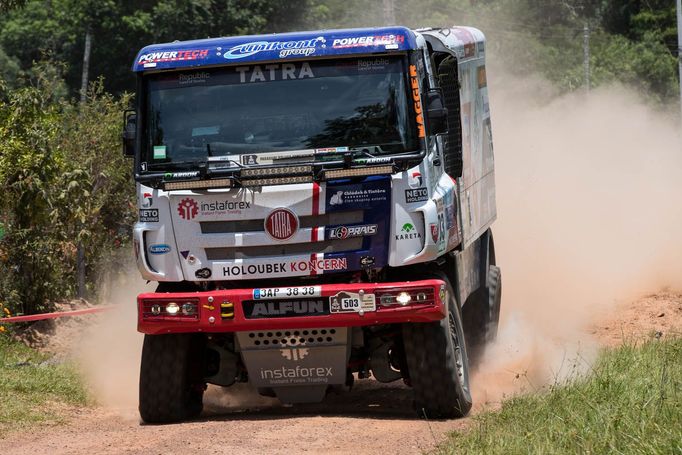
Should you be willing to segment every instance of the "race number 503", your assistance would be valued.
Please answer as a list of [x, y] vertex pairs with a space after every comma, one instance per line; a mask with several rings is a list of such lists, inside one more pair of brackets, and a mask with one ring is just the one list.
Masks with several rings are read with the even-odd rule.
[[330, 311], [333, 313], [356, 312], [361, 312], [376, 311], [376, 300], [374, 294], [365, 294], [361, 295], [357, 293], [342, 291], [330, 298]]

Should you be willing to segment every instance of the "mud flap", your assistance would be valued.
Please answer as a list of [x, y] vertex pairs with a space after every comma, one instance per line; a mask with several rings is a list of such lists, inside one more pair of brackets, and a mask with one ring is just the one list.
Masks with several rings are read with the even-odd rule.
[[241, 355], [248, 372], [249, 382], [257, 388], [271, 388], [279, 400], [285, 403], [309, 403], [322, 401], [329, 386], [345, 384], [346, 380], [346, 372], [349, 353], [349, 333], [347, 328], [328, 328], [326, 329], [295, 329], [273, 332], [238, 332], [236, 338]]

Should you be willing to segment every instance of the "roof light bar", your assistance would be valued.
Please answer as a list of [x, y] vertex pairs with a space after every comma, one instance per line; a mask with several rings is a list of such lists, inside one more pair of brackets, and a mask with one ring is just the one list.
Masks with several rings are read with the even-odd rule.
[[312, 174], [312, 166], [308, 165], [293, 165], [291, 166], [287, 166], [272, 168], [267, 168], [263, 167], [259, 168], [245, 168], [241, 170], [240, 174], [242, 178], [263, 177], [278, 175], [283, 175]]
[[283, 177], [267, 178], [263, 178], [244, 180], [241, 182], [243, 186], [247, 187], [256, 186], [279, 185], [288, 184], [305, 183], [309, 183], [313, 182], [312, 174], [311, 176], [303, 176]]
[[163, 187], [165, 191], [178, 190], [195, 189], [218, 188], [232, 187], [232, 180], [228, 178], [221, 178], [223, 179], [203, 180], [168, 182], [164, 182]]
[[324, 177], [326, 180], [342, 178], [368, 176], [376, 175], [393, 174], [393, 166], [391, 165], [367, 167], [345, 169], [329, 170], [324, 171]]

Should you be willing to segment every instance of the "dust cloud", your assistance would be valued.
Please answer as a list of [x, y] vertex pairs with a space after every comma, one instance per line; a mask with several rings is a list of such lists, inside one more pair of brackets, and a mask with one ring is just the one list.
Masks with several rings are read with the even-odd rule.
[[91, 394], [98, 403], [124, 417], [138, 419], [137, 409], [138, 401], [138, 384], [143, 335], [137, 332], [137, 309], [136, 298], [139, 293], [154, 291], [156, 283], [146, 284], [135, 267], [131, 265], [126, 272], [113, 278], [105, 283], [106, 291], [100, 303], [113, 306], [111, 310], [98, 315], [80, 339], [80, 343], [75, 349], [75, 356], [84, 372]]
[[560, 96], [553, 95], [550, 85], [538, 78], [518, 79], [490, 69], [490, 94], [495, 147], [498, 220], [493, 227], [498, 261], [503, 273], [502, 321], [497, 343], [489, 348], [472, 384], [478, 402], [495, 401], [508, 394], [535, 389], [585, 371], [594, 358], [596, 343], [588, 334], [590, 324], [617, 310], [618, 304], [667, 287], [682, 288], [682, 241], [678, 234], [682, 219], [682, 178], [682, 145], [677, 119], [651, 108], [642, 97], [626, 87], [614, 86]]

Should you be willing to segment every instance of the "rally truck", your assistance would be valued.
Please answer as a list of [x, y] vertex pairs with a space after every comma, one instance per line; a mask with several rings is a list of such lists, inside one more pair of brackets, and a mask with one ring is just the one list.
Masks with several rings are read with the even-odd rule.
[[485, 37], [479, 30], [467, 27], [412, 30], [401, 26], [214, 38], [146, 46], [138, 53], [132, 69], [137, 74], [136, 104], [123, 118], [123, 150], [133, 158], [140, 217], [133, 230], [134, 251], [142, 278], [159, 283], [155, 292], [138, 295], [138, 330], [144, 334], [139, 391], [139, 410], [143, 421], [163, 424], [199, 416], [207, 383], [223, 387], [247, 381], [261, 393], [289, 404], [321, 402], [329, 391], [349, 388], [355, 380], [400, 381], [413, 389], [416, 412], [431, 419], [464, 416], [472, 407], [469, 366], [497, 331], [502, 286], [490, 227], [496, 217], [493, 150], [485, 60]]

